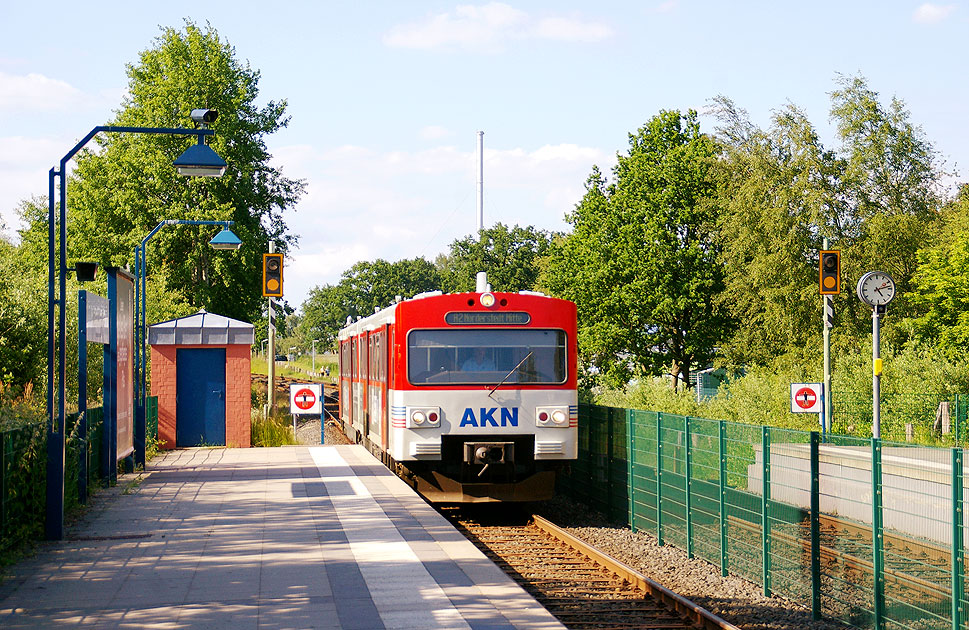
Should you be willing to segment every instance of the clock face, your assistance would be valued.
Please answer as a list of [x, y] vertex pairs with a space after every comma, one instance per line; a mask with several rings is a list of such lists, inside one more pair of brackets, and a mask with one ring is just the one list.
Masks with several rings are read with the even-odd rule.
[[878, 271], [865, 273], [859, 281], [857, 288], [858, 297], [864, 302], [872, 306], [886, 305], [894, 298], [895, 292], [895, 284], [893, 280], [887, 273]]

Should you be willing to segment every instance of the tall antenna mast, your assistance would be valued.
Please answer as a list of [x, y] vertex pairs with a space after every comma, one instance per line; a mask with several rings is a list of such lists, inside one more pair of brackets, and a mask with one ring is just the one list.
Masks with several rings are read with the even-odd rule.
[[477, 228], [479, 240], [481, 237], [481, 233], [483, 229], [483, 141], [484, 131], [477, 131], [478, 174], [477, 179]]

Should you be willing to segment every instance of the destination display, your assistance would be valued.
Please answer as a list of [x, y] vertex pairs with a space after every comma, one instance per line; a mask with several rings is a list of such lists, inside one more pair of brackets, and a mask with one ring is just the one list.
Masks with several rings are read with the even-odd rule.
[[525, 312], [450, 312], [445, 315], [445, 322], [450, 325], [524, 325], [529, 323], [530, 319], [529, 313]]

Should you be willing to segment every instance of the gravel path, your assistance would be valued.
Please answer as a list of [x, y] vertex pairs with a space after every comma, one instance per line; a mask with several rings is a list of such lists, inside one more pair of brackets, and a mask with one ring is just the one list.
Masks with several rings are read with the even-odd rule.
[[[321, 444], [320, 419], [298, 421], [296, 435], [298, 443], [302, 445], [317, 445]], [[335, 427], [331, 421], [326, 423], [324, 439], [326, 444], [351, 444], [340, 430]]]

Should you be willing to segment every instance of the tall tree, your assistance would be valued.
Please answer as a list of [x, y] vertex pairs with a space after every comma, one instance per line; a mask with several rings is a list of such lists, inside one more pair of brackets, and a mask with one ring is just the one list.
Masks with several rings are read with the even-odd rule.
[[580, 343], [592, 366], [621, 382], [634, 375], [669, 373], [675, 385], [688, 384], [692, 368], [708, 363], [731, 322], [714, 300], [723, 288], [723, 273], [713, 235], [717, 213], [714, 168], [716, 149], [711, 139], [700, 131], [696, 112], [662, 111], [630, 137], [628, 154], [618, 156], [614, 182], [608, 186], [596, 169], [587, 183], [586, 195], [569, 218], [575, 230], [554, 247], [542, 280], [554, 292], [577, 302], [580, 315]]
[[816, 345], [821, 322], [818, 289], [818, 256], [825, 236], [830, 238], [831, 247], [839, 247], [858, 233], [859, 225], [843, 202], [842, 175], [845, 163], [821, 145], [818, 135], [804, 113], [791, 104], [774, 114], [772, 127], [766, 132], [751, 126], [746, 114], [721, 96], [716, 101], [721, 126], [717, 133], [723, 147], [721, 201], [724, 211], [720, 216], [717, 236], [726, 273], [726, 287], [719, 300], [740, 324], [721, 350], [728, 362], [735, 365], [764, 364], [790, 349]]
[[188, 20], [182, 31], [164, 27], [154, 46], [140, 53], [138, 63], [128, 65], [128, 91], [121, 108], [110, 124], [145, 127], [183, 127], [189, 125], [188, 113], [196, 107], [218, 110], [211, 147], [230, 164], [225, 176], [214, 180], [184, 178], [176, 174], [171, 162], [193, 141], [184, 137], [137, 134], [101, 134], [98, 138], [101, 150], [81, 153], [69, 185], [71, 257], [99, 259], [104, 264], [122, 265], [133, 262], [133, 249], [159, 222], [166, 219], [233, 220], [232, 230], [244, 241], [239, 252], [214, 251], [206, 245], [217, 230], [212, 226], [165, 228], [152, 239], [148, 248], [149, 310], [154, 310], [161, 295], [178, 296], [165, 302], [164, 308], [175, 312], [202, 308], [247, 321], [258, 317], [261, 302], [260, 279], [255, 272], [271, 240], [280, 252], [296, 240], [287, 234], [281, 213], [296, 203], [304, 189], [304, 182], [285, 178], [279, 169], [271, 166], [264, 138], [288, 124], [285, 101], [270, 101], [263, 107], [256, 106], [260, 73], [236, 58], [235, 50], [210, 26], [200, 28]]
[[835, 299], [837, 342], [851, 347], [870, 334], [870, 319], [861, 302], [853, 298], [854, 282], [866, 271], [879, 269], [890, 272], [900, 288], [885, 334], [896, 338], [901, 332], [895, 325], [912, 309], [906, 296], [917, 264], [916, 252], [930, 240], [939, 213], [941, 173], [932, 147], [898, 99], [885, 108], [863, 78], [840, 78], [839, 88], [832, 93], [832, 118], [837, 125], [841, 147], [836, 151], [823, 146], [813, 126], [802, 111], [791, 104], [774, 113], [771, 128], [763, 131], [751, 125], [745, 114], [722, 96], [716, 102], [721, 124], [717, 136], [724, 148], [722, 202], [725, 210], [720, 219], [720, 241], [728, 274], [723, 303], [742, 323], [722, 350], [733, 364], [766, 364], [785, 352], [818, 347], [821, 337], [822, 313], [818, 288], [818, 252], [827, 236], [830, 248], [842, 250], [843, 294]]
[[538, 262], [547, 252], [551, 239], [549, 232], [536, 229], [532, 226], [525, 227], [517, 226], [511, 228], [499, 223], [492, 227], [481, 230], [478, 236], [457, 240], [452, 243], [448, 254], [440, 256], [436, 262], [442, 277], [444, 292], [467, 292], [475, 290], [476, 274], [483, 271], [488, 273], [489, 283], [498, 291], [534, 290], [539, 272]]
[[860, 265], [855, 270], [858, 275], [870, 269], [880, 269], [891, 273], [898, 287], [899, 297], [892, 305], [893, 314], [903, 316], [913, 312], [905, 295], [913, 289], [912, 278], [917, 266], [917, 251], [928, 243], [939, 219], [944, 196], [942, 181], [946, 173], [933, 146], [920, 127], [912, 122], [910, 113], [901, 100], [893, 97], [887, 107], [881, 104], [878, 93], [870, 89], [864, 77], [839, 77], [839, 88], [832, 92], [832, 118], [836, 123], [846, 161], [845, 187], [850, 193], [848, 200], [863, 227], [848, 255]]

